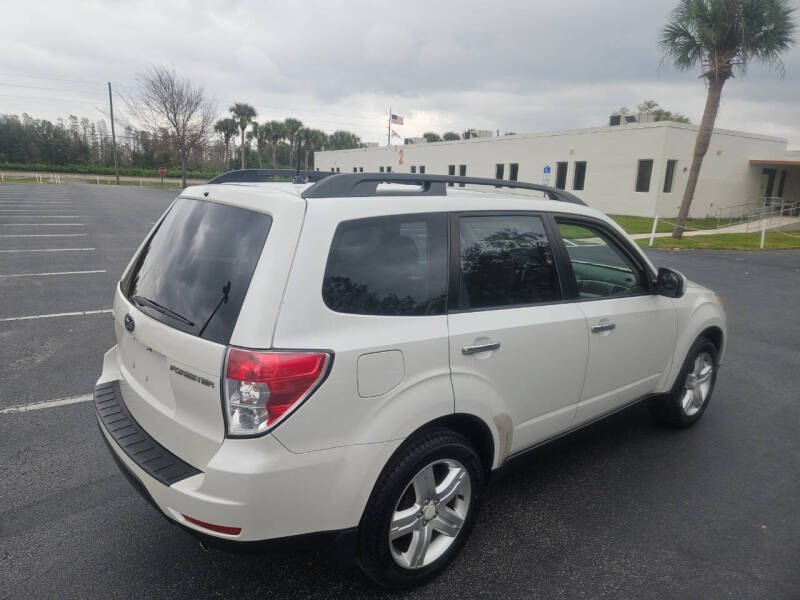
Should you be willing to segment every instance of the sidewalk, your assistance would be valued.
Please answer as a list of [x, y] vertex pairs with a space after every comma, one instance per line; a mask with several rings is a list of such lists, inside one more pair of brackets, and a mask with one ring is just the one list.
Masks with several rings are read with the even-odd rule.
[[[730, 226], [710, 229], [698, 230], [686, 229], [683, 234], [685, 236], [708, 235], [740, 233], [757, 233], [761, 231], [761, 224], [758, 220], [750, 223], [742, 223]], [[767, 219], [765, 230], [771, 230], [796, 226], [800, 229], [800, 217], [776, 216]], [[633, 239], [650, 239], [651, 233], [640, 233], [638, 234], [630, 234], [629, 237]], [[664, 232], [660, 233], [656, 233], [654, 237], [659, 238], [672, 236], [672, 232]]]

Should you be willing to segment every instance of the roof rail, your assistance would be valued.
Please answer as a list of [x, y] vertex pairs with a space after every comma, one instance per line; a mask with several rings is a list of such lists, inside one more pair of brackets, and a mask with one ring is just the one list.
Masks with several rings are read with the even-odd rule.
[[[426, 174], [396, 173], [346, 173], [342, 174], [331, 174], [300, 193], [303, 198], [362, 197], [411, 195], [409, 196], [447, 196], [447, 183], [524, 189], [544, 192], [550, 199], [586, 206], [585, 202], [572, 194], [563, 190], [544, 185], [525, 182], [474, 177]], [[380, 183], [394, 183], [420, 186], [415, 190], [401, 191], [377, 190]]]
[[325, 171], [300, 170], [288, 169], [246, 169], [229, 171], [207, 182], [210, 184], [238, 183], [270, 182], [276, 177], [290, 177], [294, 183], [302, 183], [315, 182], [335, 174]]

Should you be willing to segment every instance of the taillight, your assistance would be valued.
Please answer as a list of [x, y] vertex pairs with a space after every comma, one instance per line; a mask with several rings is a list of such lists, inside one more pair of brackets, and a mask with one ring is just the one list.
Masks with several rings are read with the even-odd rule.
[[231, 348], [228, 353], [225, 380], [225, 400], [228, 423], [228, 432], [231, 436], [260, 434], [267, 431], [309, 395], [324, 376], [331, 356], [324, 352], [258, 351]]

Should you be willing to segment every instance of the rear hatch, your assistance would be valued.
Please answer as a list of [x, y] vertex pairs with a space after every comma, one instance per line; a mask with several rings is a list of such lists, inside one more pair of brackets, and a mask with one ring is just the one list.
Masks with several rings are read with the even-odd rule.
[[224, 440], [225, 426], [220, 393], [221, 377], [227, 348], [272, 226], [272, 217], [266, 213], [238, 206], [182, 197], [177, 199], [135, 258], [116, 291], [114, 305], [115, 327], [123, 379], [120, 383], [124, 400], [134, 419], [163, 446], [194, 467], [203, 470]]

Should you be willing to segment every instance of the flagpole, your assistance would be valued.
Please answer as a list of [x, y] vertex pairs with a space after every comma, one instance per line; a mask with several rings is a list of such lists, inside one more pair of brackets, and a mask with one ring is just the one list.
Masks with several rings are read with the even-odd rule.
[[391, 146], [391, 107], [390, 107], [388, 120], [387, 133], [387, 145]]

